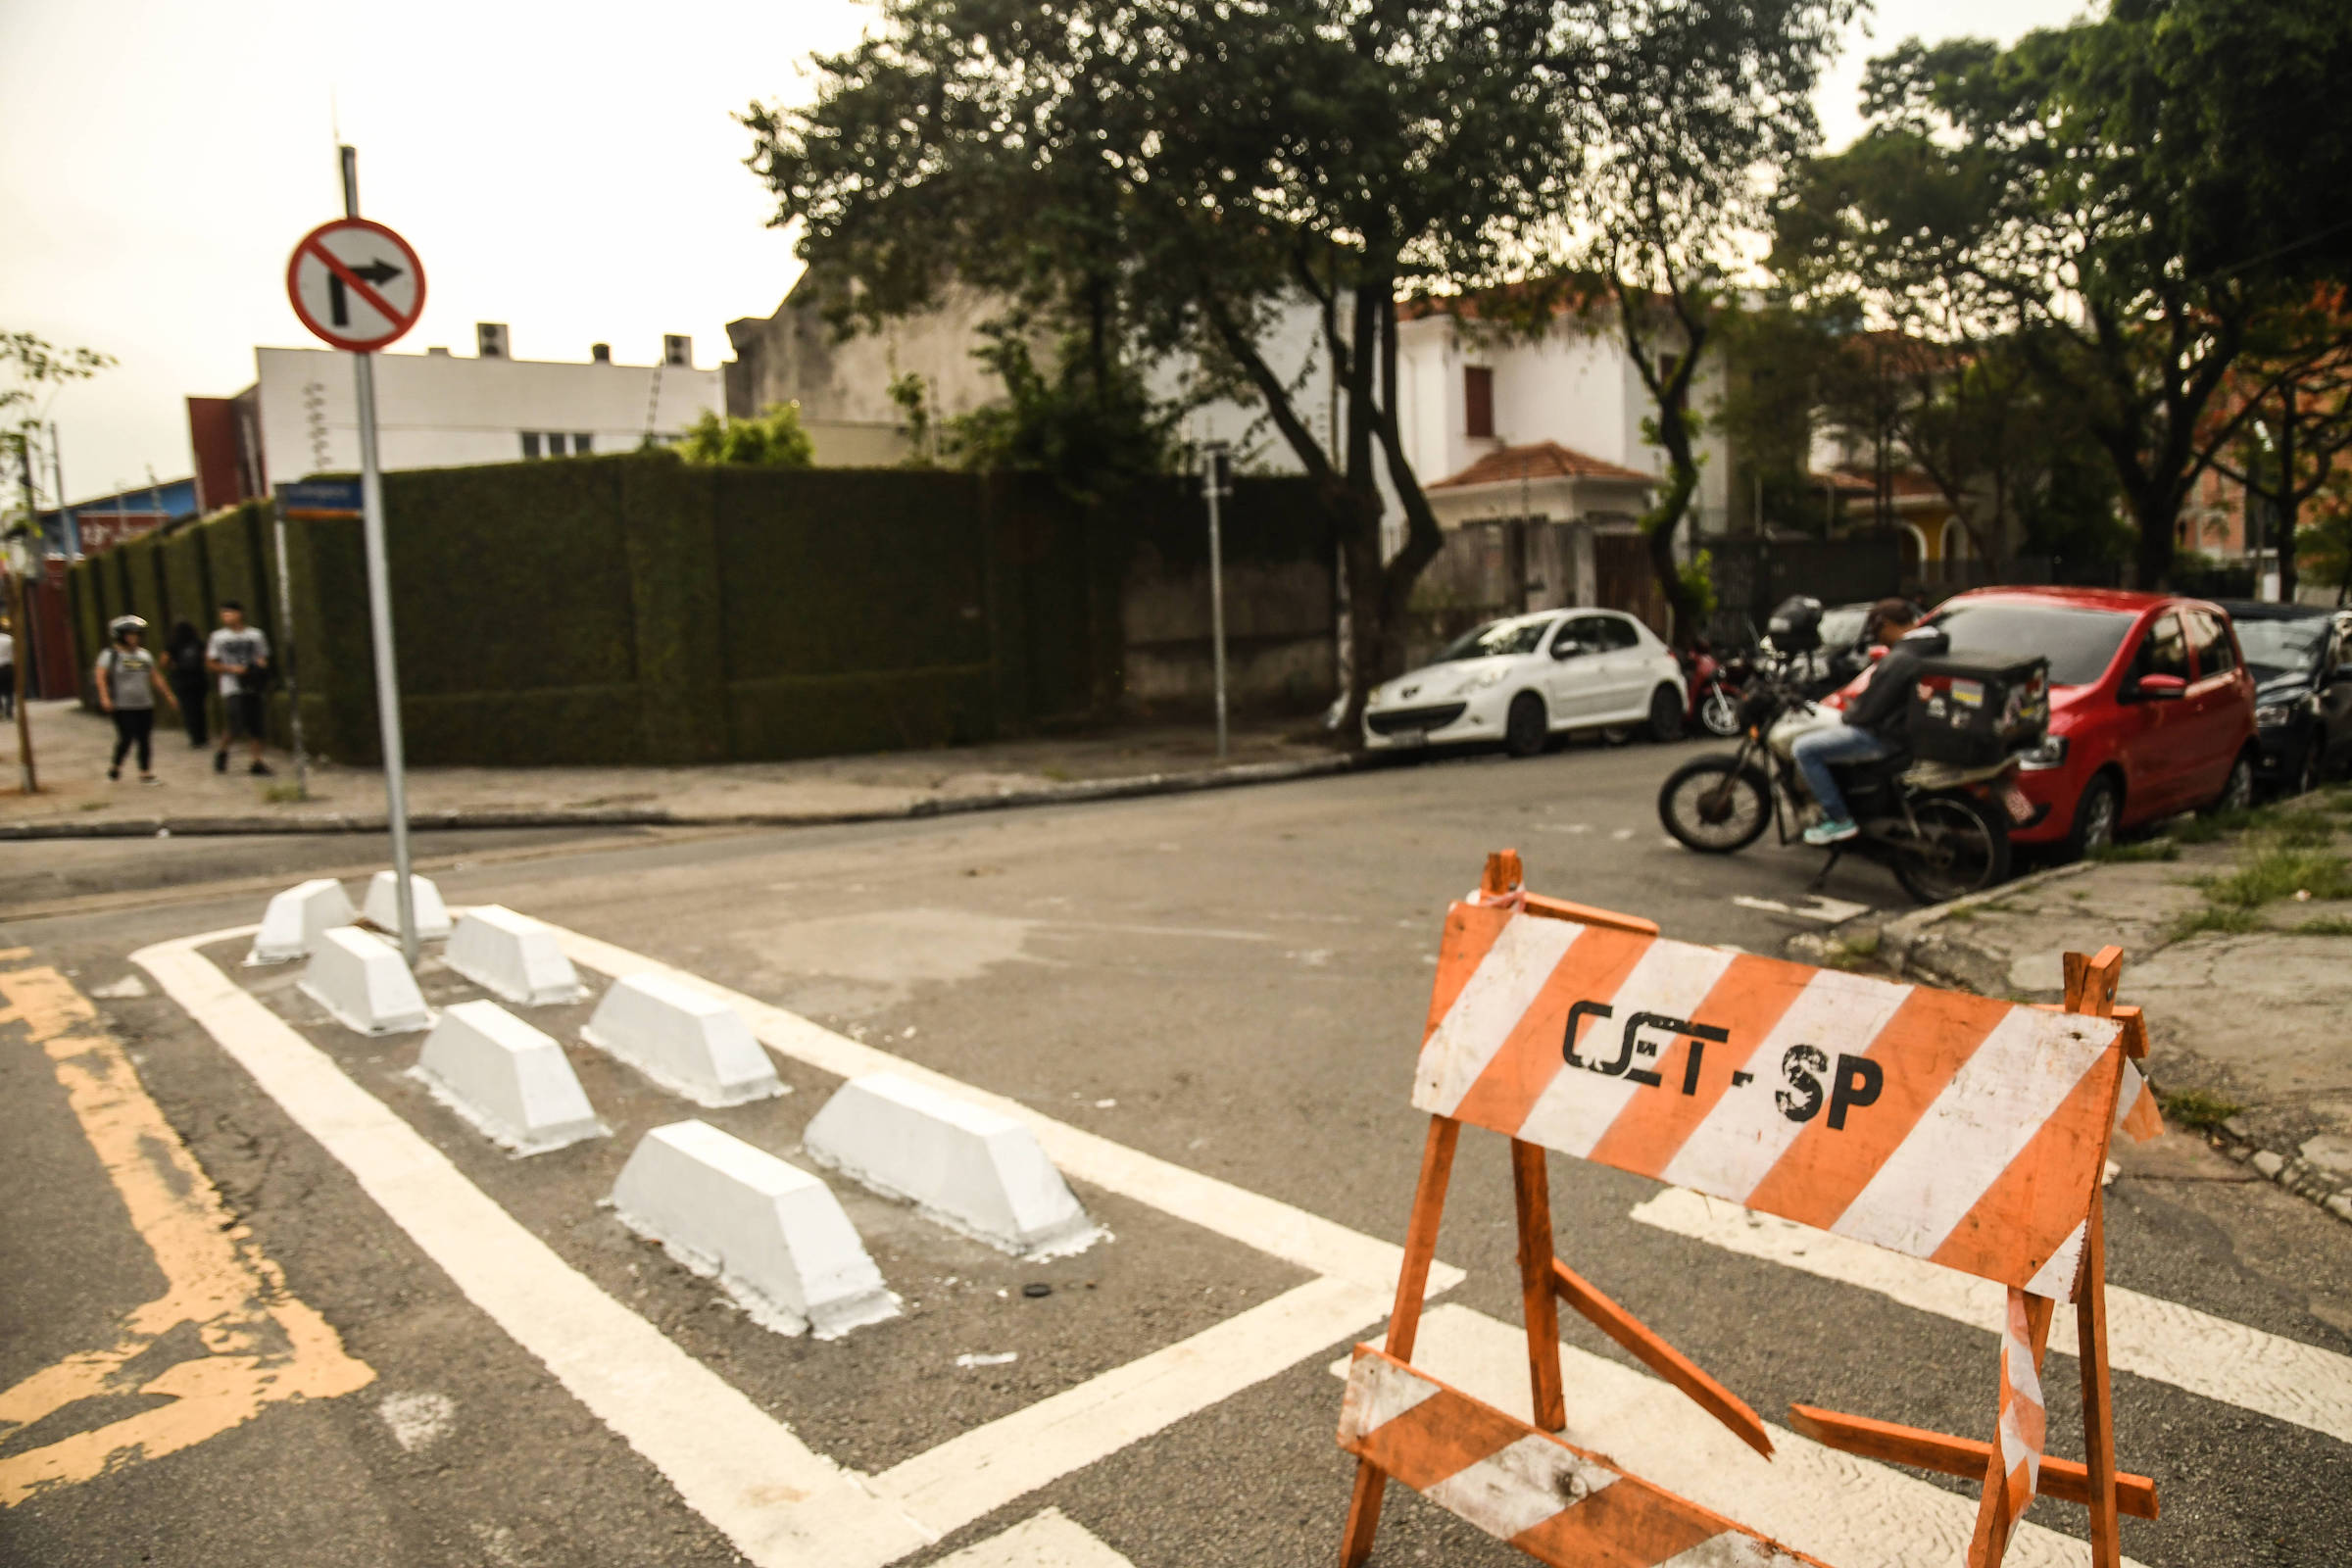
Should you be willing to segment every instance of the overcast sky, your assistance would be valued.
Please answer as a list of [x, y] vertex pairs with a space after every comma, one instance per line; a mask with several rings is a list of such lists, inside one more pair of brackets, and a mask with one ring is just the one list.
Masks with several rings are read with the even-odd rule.
[[[425, 261], [428, 310], [399, 351], [444, 345], [470, 354], [475, 320], [508, 321], [516, 358], [585, 361], [591, 342], [610, 341], [619, 362], [653, 364], [663, 332], [691, 333], [702, 366], [726, 359], [725, 321], [771, 312], [799, 270], [764, 191], [741, 165], [749, 140], [729, 115], [751, 100], [803, 97], [808, 54], [852, 42], [871, 12], [850, 0], [707, 0], [672, 8], [584, 0], [562, 7], [428, 0], [333, 7], [283, 0], [126, 4], [123, 0], [0, 0], [0, 326], [111, 352], [122, 365], [53, 400], [74, 499], [190, 471], [183, 396], [233, 394], [254, 379], [254, 346], [308, 343], [283, 295], [284, 258], [309, 226], [340, 215], [332, 126], [361, 150], [362, 212], [400, 230]], [[1903, 36], [1966, 30], [2007, 38], [2077, 15], [2081, 0], [1883, 0], [1867, 32], [1858, 26], [1819, 104], [1833, 145], [1855, 133], [1854, 89], [1867, 55]]]

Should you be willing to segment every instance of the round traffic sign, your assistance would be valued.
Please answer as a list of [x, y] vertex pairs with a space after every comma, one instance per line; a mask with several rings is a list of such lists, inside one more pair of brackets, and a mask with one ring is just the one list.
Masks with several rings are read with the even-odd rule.
[[287, 290], [295, 312], [312, 333], [337, 348], [364, 353], [382, 348], [404, 335], [415, 323], [425, 303], [425, 280], [422, 266], [413, 249], [389, 227], [363, 219], [347, 218], [315, 227], [296, 247], [287, 266]]

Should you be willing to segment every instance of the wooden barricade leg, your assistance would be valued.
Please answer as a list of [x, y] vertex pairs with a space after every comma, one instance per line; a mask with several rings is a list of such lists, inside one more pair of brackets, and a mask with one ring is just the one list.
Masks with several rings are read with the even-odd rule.
[[2103, 1195], [2094, 1192], [2085, 1233], [2085, 1264], [2077, 1307], [2092, 1564], [2094, 1568], [2120, 1568], [2121, 1559], [2113, 1423], [2104, 1304]]
[[[1396, 1296], [1384, 1347], [1391, 1355], [1409, 1362], [1412, 1355], [1460, 1127], [1458, 1120], [1444, 1116], [1432, 1116], [1405, 1242]], [[1341, 1568], [1359, 1568], [1371, 1551], [1377, 1530], [1387, 1476], [1369, 1462], [1360, 1459], [1343, 1537]]]
[[1518, 1227], [1518, 1258], [1522, 1276], [1523, 1313], [1528, 1341], [1534, 1426], [1548, 1432], [1560, 1432], [1566, 1425], [1553, 1267], [1553, 1232], [1548, 1200], [1546, 1161], [1543, 1147], [1512, 1139], [1511, 1159]]
[[[2007, 1486], [2008, 1468], [1997, 1434], [1986, 1463], [1978, 1518], [1967, 1560], [1968, 1568], [1999, 1568], [2018, 1520], [2009, 1510]], [[2026, 1305], [2032, 1359], [2037, 1375], [2043, 1366], [2055, 1303], [2044, 1298], [2028, 1296]]]

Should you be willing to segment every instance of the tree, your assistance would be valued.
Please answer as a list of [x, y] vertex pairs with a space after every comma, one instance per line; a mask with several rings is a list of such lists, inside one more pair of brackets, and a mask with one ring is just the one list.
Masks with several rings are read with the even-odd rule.
[[2245, 489], [2246, 545], [2261, 548], [2256, 525], [2267, 511], [2269, 542], [2278, 548], [2280, 600], [2294, 602], [2299, 571], [2294, 547], [2302, 507], [2325, 491], [2335, 476], [2338, 458], [2352, 448], [2352, 318], [2343, 289], [2322, 290], [2283, 323], [2265, 322], [2256, 340], [2279, 345], [2284, 358], [2274, 360], [2260, 350], [2248, 354], [2241, 378], [2255, 389], [2243, 409], [2219, 411], [2226, 426], [2238, 432], [2234, 444], [2217, 445], [2211, 466]]
[[1164, 406], [1150, 395], [1141, 375], [1128, 366], [1097, 367], [1084, 340], [1066, 342], [1052, 374], [1039, 367], [1026, 334], [1009, 324], [989, 330], [989, 344], [977, 353], [1006, 384], [1007, 398], [948, 420], [943, 446], [949, 459], [972, 469], [1046, 472], [1065, 495], [1083, 505], [1102, 505], [1146, 475], [1168, 472], [1174, 466], [1183, 406]]
[[[753, 108], [754, 165], [779, 197], [777, 223], [803, 223], [802, 255], [860, 283], [856, 309], [877, 316], [923, 309], [951, 279], [1003, 289], [1061, 313], [1097, 341], [1095, 388], [1113, 397], [1115, 358], [1186, 354], [1209, 376], [1252, 390], [1317, 493], [1340, 541], [1351, 621], [1350, 725], [1372, 684], [1402, 665], [1406, 601], [1443, 538], [1402, 446], [1396, 416], [1396, 296], [1400, 284], [1456, 286], [1500, 274], [1512, 235], [1536, 230], [1570, 160], [1571, 127], [1550, 112], [1546, 80], [1582, 76], [1601, 40], [1593, 23], [1602, 0], [885, 0], [879, 23], [855, 50], [819, 60], [816, 101], [804, 110]], [[1315, 314], [1322, 356], [1345, 399], [1340, 429], [1317, 432], [1311, 404], [1274, 345], [1275, 327], [1303, 300]], [[1382, 560], [1382, 478], [1405, 512], [1404, 549]]]
[[2334, 583], [2338, 607], [2352, 603], [2352, 469], [2339, 468], [2332, 472], [2314, 499], [2314, 521], [2294, 535], [2296, 553], [2318, 580]]
[[2282, 0], [2252, 7], [2226, 0], [2118, 0], [2104, 19], [2027, 36], [2007, 51], [1978, 40], [1905, 45], [1871, 65], [1864, 86], [1871, 130], [1847, 153], [1816, 162], [1781, 205], [1778, 257], [1812, 286], [1862, 293], [1886, 320], [1946, 342], [2012, 340], [2048, 392], [2078, 400], [2135, 521], [2140, 579], [2154, 587], [2170, 569], [2179, 513], [2195, 479], [2236, 429], [2206, 415], [2259, 321], [2352, 259], [2352, 230], [2312, 195], [2352, 172], [2352, 137], [2344, 133], [2336, 84], [2352, 63], [2352, 19], [2335, 0]]
[[1734, 283], [1750, 270], [1754, 237], [1765, 229], [1771, 182], [1819, 141], [1809, 96], [1855, 3], [1851, 0], [1659, 0], [1631, 8], [1627, 45], [1594, 81], [1574, 83], [1559, 112], [1584, 118], [1583, 166], [1568, 187], [1575, 225], [1590, 237], [1578, 250], [1606, 288], [1614, 326], [1653, 405], [1642, 432], [1667, 458], [1666, 483], [1641, 520], [1656, 580], [1672, 608], [1674, 643], [1684, 646], [1701, 629], [1702, 606], [1675, 562], [1675, 539], [1696, 493], [1700, 475], [1695, 444], [1704, 416], [1691, 403], [1695, 377], [1738, 307]]
[[771, 405], [760, 415], [749, 417], [723, 416], [708, 409], [688, 430], [677, 449], [686, 462], [697, 465], [745, 465], [791, 468], [810, 467], [814, 459], [813, 441], [802, 423], [798, 402]]
[[[117, 363], [111, 356], [86, 348], [60, 348], [27, 331], [0, 331], [0, 371], [9, 378], [0, 387], [0, 454], [18, 477], [22, 505], [0, 523], [0, 574], [6, 577], [7, 624], [20, 637], [28, 636], [22, 577], [29, 562], [39, 508], [33, 461], [48, 401], [67, 382], [89, 377]], [[22, 792], [28, 796], [39, 791], [24, 682], [30, 663], [29, 656], [17, 659], [14, 697]]]
[[[1402, 667], [1411, 588], [1444, 540], [1404, 447], [1397, 415], [1397, 294], [1472, 292], [1538, 272], [1559, 251], [1560, 223], [1595, 129], [1652, 106], [1606, 84], [1638, 65], [1653, 90], [1669, 73], [1642, 56], [1642, 19], [1718, 0], [885, 0], [879, 23], [857, 49], [817, 61], [817, 97], [806, 109], [752, 108], [753, 165], [778, 196], [777, 223], [802, 223], [801, 254], [859, 283], [847, 311], [884, 317], [925, 308], [952, 279], [1006, 291], [1087, 335], [1098, 395], [1115, 397], [1115, 366], [1185, 357], [1206, 385], [1237, 386], [1256, 396], [1335, 526], [1348, 594], [1350, 728], [1372, 684]], [[1317, 397], [1277, 344], [1303, 302], [1337, 392], [1337, 428], [1318, 428]], [[1383, 488], [1403, 511], [1403, 547], [1383, 559]]]

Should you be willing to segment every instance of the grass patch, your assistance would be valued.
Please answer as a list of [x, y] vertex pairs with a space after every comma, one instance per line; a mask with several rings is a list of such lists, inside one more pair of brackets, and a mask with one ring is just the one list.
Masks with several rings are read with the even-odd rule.
[[2090, 853], [2088, 858], [2101, 863], [2169, 862], [2180, 858], [2180, 845], [2175, 839], [2167, 837], [2129, 843], [2111, 843]]
[[307, 793], [299, 782], [288, 780], [270, 784], [263, 790], [263, 798], [267, 804], [279, 805], [300, 803], [308, 799]]
[[2291, 934], [2301, 935], [2305, 934], [2337, 937], [2352, 937], [2352, 919], [2330, 916], [2308, 921], [2291, 928]]
[[1050, 764], [1040, 770], [1043, 777], [1057, 783], [1070, 782], [1072, 775], [1068, 768], [1055, 764]]
[[2168, 941], [2180, 941], [2206, 931], [2239, 935], [2268, 928], [2257, 910], [2249, 907], [2210, 905], [2189, 911], [2177, 918], [2168, 932]]
[[78, 806], [78, 809], [86, 811], [103, 809], [109, 803], [107, 801], [94, 799], [81, 802]]
[[2322, 850], [2267, 844], [2250, 855], [2234, 872], [2201, 881], [2211, 904], [2249, 909], [2307, 891], [2314, 900], [2352, 899], [2352, 872], [2347, 871], [2343, 857]]
[[2175, 1124], [2201, 1131], [2219, 1129], [2226, 1120], [2243, 1111], [2246, 1107], [2217, 1095], [2193, 1089], [2171, 1094], [2159, 1093], [2158, 1103], [2166, 1118]]
[[2295, 848], [2318, 848], [2331, 844], [2333, 837], [2333, 825], [2318, 812], [2305, 809], [2293, 809], [2279, 811], [2266, 830], [2280, 845]]
[[2191, 813], [2177, 819], [2167, 827], [2167, 833], [2176, 842], [2182, 845], [2202, 845], [2217, 842], [2226, 837], [2267, 825], [2272, 812], [2271, 808], [2250, 808], [2239, 810]]

